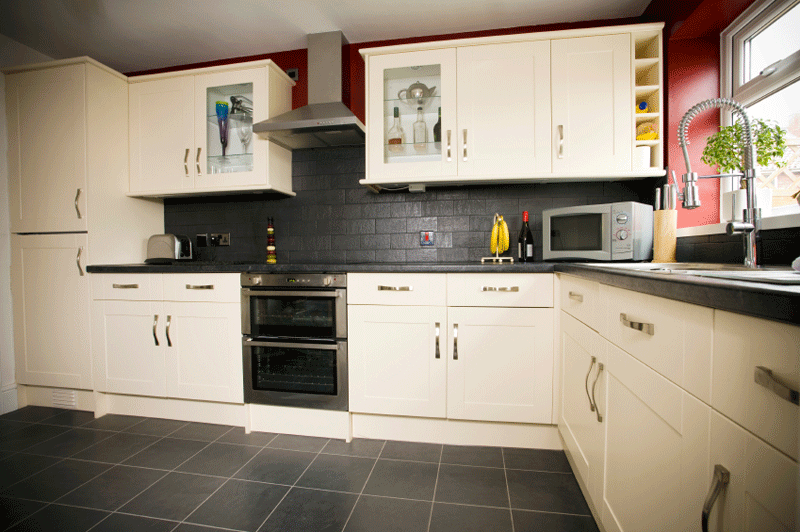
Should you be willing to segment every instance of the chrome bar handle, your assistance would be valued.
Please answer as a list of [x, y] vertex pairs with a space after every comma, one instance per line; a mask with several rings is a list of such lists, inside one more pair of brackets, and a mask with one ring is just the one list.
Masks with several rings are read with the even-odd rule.
[[201, 168], [199, 163], [200, 161], [201, 152], [202, 148], [198, 146], [197, 150], [196, 161], [197, 175], [201, 175], [202, 173]]
[[76, 194], [74, 202], [74, 204], [78, 219], [82, 219], [82, 215], [79, 206], [79, 198], [81, 194], [82, 189], [78, 187]]
[[188, 290], [211, 290], [215, 289], [213, 284], [207, 285], [196, 285], [186, 284], [185, 287]]
[[137, 289], [139, 288], [139, 284], [122, 284], [114, 283], [113, 285], [112, 283], [112, 288], [117, 289]]
[[446, 143], [446, 158], [447, 162], [448, 162], [452, 161], [451, 146], [451, 130], [447, 130], [446, 135], [447, 142]]
[[189, 172], [188, 161], [190, 153], [190, 148], [186, 148], [184, 160], [184, 164], [186, 177], [189, 177]]
[[435, 326], [435, 357], [436, 359], [440, 359], [440, 323], [436, 321]]
[[378, 285], [377, 288], [378, 291], [413, 291], [413, 286], [394, 286]]
[[722, 489], [730, 482], [730, 472], [724, 467], [722, 465], [716, 464], [714, 470], [714, 476], [712, 485], [703, 506], [701, 524], [703, 532], [708, 532], [708, 521], [711, 510]]
[[468, 160], [467, 155], [467, 129], [463, 129], [463, 161], [467, 161]]
[[453, 338], [454, 342], [453, 343], [454, 348], [453, 353], [453, 360], [458, 360], [457, 337], [458, 339], [458, 325], [454, 323]]
[[781, 382], [774, 377], [772, 370], [762, 366], [757, 366], [755, 369], [754, 379], [756, 383], [766, 388], [781, 398], [796, 405], [800, 405], [800, 391], [792, 389]]
[[76, 258], [76, 262], [80, 277], [85, 275], [85, 273], [81, 266], [80, 261], [81, 256], [83, 249], [83, 247], [79, 247], [78, 250]]
[[564, 155], [564, 125], [558, 125], [558, 133], [559, 137], [558, 146], [557, 159], [563, 159]]
[[594, 405], [594, 409], [596, 413], [598, 422], [602, 422], [603, 418], [601, 414], [598, 406], [596, 402], [595, 393], [596, 386], [599, 379], [600, 375], [604, 368], [604, 363], [598, 363], [598, 372], [595, 379], [593, 383], [592, 390], [591, 399]]
[[595, 356], [592, 356], [591, 359], [590, 366], [587, 372], [585, 380], [585, 388], [586, 394], [590, 404], [590, 411], [595, 412], [595, 406], [589, 391], [588, 384], [589, 377], [594, 366], [597, 360]]
[[499, 287], [483, 286], [482, 289], [483, 292], [519, 292], [519, 286]]
[[652, 336], [654, 335], [654, 325], [649, 323], [638, 322], [628, 321], [626, 314], [622, 313], [620, 315], [620, 322], [625, 326], [635, 330], [638, 330]]
[[156, 314], [154, 315], [153, 330], [153, 334], [155, 345], [156, 346], [160, 346], [159, 341], [157, 335], [157, 325], [159, 316]]
[[569, 299], [571, 299], [580, 303], [584, 302], [583, 301], [583, 295], [575, 292], [570, 291], [568, 294]]
[[168, 347], [172, 347], [172, 344], [170, 336], [171, 316], [172, 315], [168, 315], [167, 317], [166, 324], [166, 329], [165, 329], [167, 341], [168, 343]]

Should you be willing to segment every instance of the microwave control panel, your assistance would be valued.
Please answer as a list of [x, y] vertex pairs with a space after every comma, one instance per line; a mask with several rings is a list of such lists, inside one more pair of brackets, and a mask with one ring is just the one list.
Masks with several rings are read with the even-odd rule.
[[[627, 210], [621, 205], [612, 205], [611, 220], [611, 228], [612, 254], [615, 259], [628, 258], [624, 256], [632, 253], [632, 241], [634, 218], [633, 213]], [[631, 205], [627, 203], [624, 205]]]

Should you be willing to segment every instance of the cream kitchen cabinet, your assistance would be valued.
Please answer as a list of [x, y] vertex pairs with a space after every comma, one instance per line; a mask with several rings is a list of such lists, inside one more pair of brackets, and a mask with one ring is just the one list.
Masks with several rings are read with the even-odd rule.
[[[271, 60], [131, 78], [129, 101], [130, 127], [130, 196], [174, 196], [242, 191], [272, 190], [288, 195], [294, 195], [291, 190], [291, 151], [252, 136], [252, 124], [291, 109], [291, 89], [294, 84]], [[228, 111], [227, 140], [224, 155], [216, 109], [218, 102], [226, 102]], [[234, 108], [234, 101], [242, 101], [244, 106]]]
[[238, 274], [93, 274], [94, 303], [92, 313], [96, 389], [103, 392], [237, 403], [243, 402], [241, 350], [241, 309], [239, 301]]

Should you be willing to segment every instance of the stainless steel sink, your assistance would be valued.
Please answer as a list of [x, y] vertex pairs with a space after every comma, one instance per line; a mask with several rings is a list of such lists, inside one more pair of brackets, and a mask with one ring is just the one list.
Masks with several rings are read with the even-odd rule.
[[617, 263], [615, 264], [603, 264], [601, 267], [670, 275], [687, 275], [711, 278], [789, 285], [800, 285], [800, 272], [792, 270], [788, 267], [769, 267], [753, 269], [737, 264], [702, 263]]

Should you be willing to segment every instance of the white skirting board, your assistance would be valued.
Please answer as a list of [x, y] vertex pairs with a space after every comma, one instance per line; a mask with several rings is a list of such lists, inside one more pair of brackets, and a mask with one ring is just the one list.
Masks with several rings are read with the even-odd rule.
[[18, 409], [18, 386], [15, 382], [4, 387], [0, 391], [1, 396], [0, 401], [0, 414], [4, 414]]
[[350, 442], [350, 414], [347, 412], [298, 408], [265, 405], [249, 404], [250, 422], [250, 430], [261, 432], [270, 432], [340, 439]]
[[194, 422], [220, 424], [245, 427], [247, 418], [246, 405], [152, 397], [121, 395], [97, 393], [97, 401], [96, 418], [106, 413], [132, 415]]
[[87, 390], [77, 390], [61, 388], [21, 385], [17, 385], [17, 402], [19, 408], [30, 405], [91, 411], [95, 412], [95, 407], [94, 392]]
[[354, 438], [365, 438], [450, 444], [455, 445], [479, 445], [563, 450], [563, 446], [556, 425], [542, 425], [484, 422], [361, 414], [352, 414], [352, 434]]

